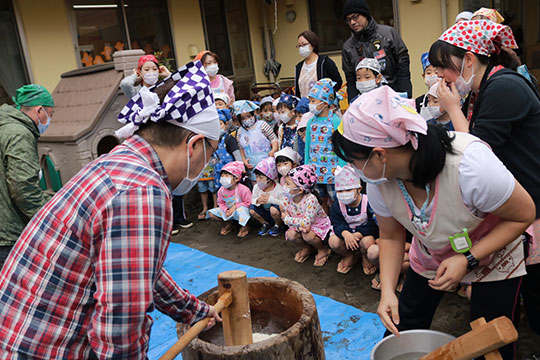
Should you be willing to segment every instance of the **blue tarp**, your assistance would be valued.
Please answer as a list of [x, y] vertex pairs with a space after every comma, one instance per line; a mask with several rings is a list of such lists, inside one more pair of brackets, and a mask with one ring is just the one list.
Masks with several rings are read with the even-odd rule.
[[[324, 342], [326, 358], [333, 360], [355, 359], [356, 360], [369, 359], [372, 347], [381, 339], [384, 332], [384, 328], [376, 314], [364, 312], [356, 308], [317, 294], [313, 294], [317, 307]], [[277, 277], [274, 273], [222, 259], [182, 245], [171, 243], [164, 266], [179, 285], [198, 295], [212, 288], [217, 286], [217, 275], [223, 271], [236, 270], [246, 271], [248, 277], [255, 277], [266, 276]], [[155, 310], [151, 315], [154, 319], [150, 340], [149, 359], [157, 359], [177, 341], [176, 328], [175, 322], [167, 316]]]

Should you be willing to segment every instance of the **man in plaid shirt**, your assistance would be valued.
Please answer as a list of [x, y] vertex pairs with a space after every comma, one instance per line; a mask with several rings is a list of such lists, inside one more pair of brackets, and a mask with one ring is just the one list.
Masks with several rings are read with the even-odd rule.
[[160, 87], [143, 90], [130, 101], [118, 118], [126, 124], [120, 133], [128, 139], [110, 153], [90, 163], [65, 185], [31, 220], [11, 252], [0, 274], [0, 358], [13, 359], [27, 358], [38, 359], [146, 359], [152, 319], [147, 313], [157, 309], [179, 322], [193, 323], [207, 316], [212, 316], [211, 325], [220, 320], [214, 309], [179, 287], [163, 267], [172, 228], [171, 187], [175, 194], [187, 193], [197, 181], [197, 175], [203, 169], [219, 139], [219, 120], [210, 92], [210, 84], [201, 65], [197, 62], [188, 64], [176, 72]]

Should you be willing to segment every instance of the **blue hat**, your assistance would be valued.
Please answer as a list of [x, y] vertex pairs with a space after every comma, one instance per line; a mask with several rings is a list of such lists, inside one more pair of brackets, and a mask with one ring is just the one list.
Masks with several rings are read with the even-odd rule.
[[218, 109], [217, 112], [218, 112], [219, 120], [227, 123], [227, 122], [231, 120], [231, 113], [229, 109]]
[[425, 69], [429, 66], [431, 65], [429, 61], [429, 52], [428, 52], [421, 54], [421, 61], [423, 69], [423, 72], [425, 72]]
[[239, 115], [243, 113], [249, 113], [257, 109], [259, 109], [259, 107], [255, 102], [248, 100], [238, 100], [233, 103], [233, 108], [236, 115]]
[[310, 97], [320, 100], [329, 104], [334, 104], [338, 103], [338, 101], [342, 99], [342, 95], [336, 94], [333, 87], [337, 84], [329, 78], [325, 78], [318, 81], [311, 89], [308, 95]]
[[296, 106], [295, 111], [304, 114], [308, 112], [309, 112], [309, 98], [305, 97], [302, 97]]
[[299, 99], [295, 96], [283, 93], [282, 93], [279, 99], [279, 103], [283, 103], [284, 104], [291, 109], [293, 109], [295, 108], [299, 101]]

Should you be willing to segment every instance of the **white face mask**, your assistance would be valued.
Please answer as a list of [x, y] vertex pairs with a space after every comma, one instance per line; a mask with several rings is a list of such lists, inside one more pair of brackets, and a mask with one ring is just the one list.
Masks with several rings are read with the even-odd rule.
[[357, 81], [356, 83], [356, 87], [359, 92], [363, 94], [364, 93], [368, 92], [378, 87], [378, 84], [377, 84], [375, 79], [371, 79], [373, 80], [370, 80], [362, 82]]
[[290, 115], [290, 111], [289, 113], [281, 113], [280, 116], [280, 121], [284, 123], [285, 124], [287, 123], [292, 119], [288, 116]]
[[363, 171], [364, 171], [371, 157], [371, 153], [370, 155], [364, 164], [363, 168], [360, 170], [355, 167], [354, 167], [356, 175], [362, 180], [367, 183], [375, 185], [380, 185], [385, 183], [389, 180], [385, 177], [385, 173], [386, 163], [383, 164], [383, 172], [381, 177], [377, 179], [371, 179], [366, 176]]
[[424, 120], [428, 121], [432, 119], [431, 113], [428, 108], [427, 106], [422, 105], [419, 113], [421, 117], [425, 119]]
[[309, 108], [310, 112], [317, 116], [322, 112], [325, 107], [324, 105], [321, 109], [318, 109], [318, 106], [325, 103], [321, 103], [315, 104], [310, 103], [309, 106]]
[[260, 188], [258, 189], [265, 190], [269, 185], [270, 181], [258, 181], [256, 182], [258, 187]]
[[436, 75], [426, 75], [424, 81], [425, 83], [428, 88], [429, 88], [435, 84], [438, 80], [438, 76]]
[[223, 177], [223, 175], [220, 179], [220, 183], [226, 188], [229, 189], [233, 185], [231, 177]]
[[218, 64], [210, 64], [212, 65], [208, 65], [205, 69], [207, 73], [210, 77], [212, 77], [216, 76], [219, 70], [219, 68]]
[[465, 63], [465, 59], [463, 59], [462, 64], [461, 71], [459, 77], [455, 80], [455, 85], [458, 91], [462, 98], [469, 94], [472, 88], [472, 82], [476, 74], [474, 72], [474, 67], [471, 68], [472, 72], [472, 74], [468, 81], [466, 81], [463, 77], [463, 72]]
[[443, 115], [444, 113], [443, 111], [442, 113], [439, 106], [427, 106], [428, 110], [431, 115], [431, 118], [436, 119], [437, 119]]
[[255, 124], [256, 120], [254, 117], [250, 117], [250, 118], [242, 120], [242, 124], [244, 128], [250, 128]]
[[348, 205], [352, 203], [356, 200], [356, 190], [351, 190], [353, 191], [341, 192], [337, 192], [336, 195], [338, 200], [343, 203], [343, 204]]
[[145, 83], [149, 85], [153, 85], [157, 82], [159, 77], [159, 73], [157, 72], [151, 72], [143, 75], [143, 79]]
[[312, 50], [310, 49], [310, 45], [305, 45], [298, 48], [299, 52], [299, 55], [304, 58], [308, 57], [311, 54]]
[[187, 194], [197, 183], [209, 161], [206, 156], [206, 144], [203, 138], [204, 160], [204, 165], [198, 176], [192, 179], [189, 178], [190, 164], [189, 148], [189, 144], [193, 139], [193, 138], [188, 141], [186, 146], [187, 166], [186, 176], [185, 177], [172, 192], [174, 196], [181, 196]]
[[283, 194], [290, 199], [294, 198], [296, 196], [300, 194], [298, 193], [296, 193], [298, 189], [299, 188], [291, 189], [285, 185], [283, 188]]
[[285, 165], [283, 166], [279, 166], [278, 169], [278, 173], [282, 176], [286, 176], [288, 173], [292, 168], [293, 167], [289, 165]]

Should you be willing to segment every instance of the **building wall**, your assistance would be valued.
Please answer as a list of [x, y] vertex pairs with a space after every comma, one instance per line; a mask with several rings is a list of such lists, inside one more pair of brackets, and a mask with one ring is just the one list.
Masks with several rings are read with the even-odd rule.
[[27, 44], [34, 81], [46, 87], [49, 91], [53, 91], [60, 79], [60, 74], [77, 68], [74, 46], [69, 25], [66, 4], [64, 0], [49, 0], [45, 1], [27, 0], [15, 0], [14, 3], [19, 12], [24, 32], [21, 36], [25, 36]]
[[[443, 31], [442, 27], [440, 1], [436, 0], [424, 0], [414, 3], [409, 0], [398, 0], [400, 30], [404, 41], [408, 48], [411, 61], [411, 78], [413, 85], [413, 95], [418, 96], [426, 92], [422, 77], [422, 69], [420, 58], [422, 53], [428, 51], [431, 45]], [[307, 0], [295, 0], [293, 6], [287, 7], [284, 1], [278, 1], [278, 29], [274, 37], [274, 42], [276, 49], [276, 58], [282, 65], [279, 77], [293, 77], [295, 64], [302, 60], [295, 47], [298, 34], [304, 30], [309, 29], [309, 16]], [[459, 8], [459, 0], [447, 0], [447, 24], [452, 25]], [[264, 64], [262, 52], [262, 43], [255, 43], [253, 39], [261, 39], [260, 28], [256, 32], [252, 31], [252, 45], [254, 60], [261, 57]], [[248, 8], [250, 28], [254, 27], [252, 16], [261, 11], [260, 5], [248, 0]], [[274, 28], [274, 10], [273, 6], [264, 5], [269, 27]], [[336, 64], [344, 80], [344, 75], [341, 69], [341, 53], [337, 52], [328, 55]], [[285, 14], [288, 9], [295, 9], [298, 18], [292, 23], [288, 23], [285, 19]], [[257, 82], [267, 81], [262, 72], [262, 66], [255, 61], [256, 73]], [[260, 15], [258, 15], [257, 25], [261, 27]]]
[[199, 52], [206, 49], [203, 24], [199, 0], [169, 0], [169, 14], [176, 57], [177, 57], [177, 64], [180, 66], [192, 60], [188, 53], [188, 49], [190, 45], [195, 45]]

